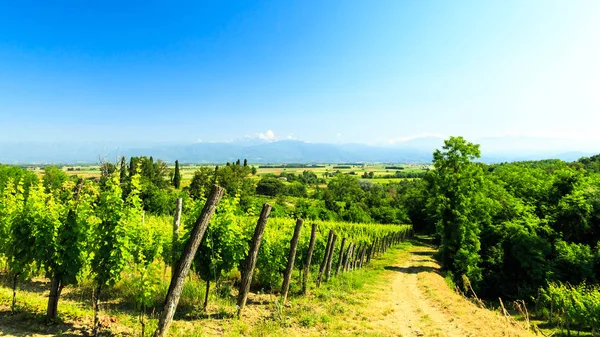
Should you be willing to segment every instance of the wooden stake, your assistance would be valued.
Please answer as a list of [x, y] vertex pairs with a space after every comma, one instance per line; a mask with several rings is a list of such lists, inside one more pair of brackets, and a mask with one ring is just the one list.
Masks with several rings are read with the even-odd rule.
[[320, 286], [325, 269], [326, 268], [327, 260], [331, 246], [331, 241], [332, 243], [334, 233], [333, 230], [330, 230], [328, 238], [328, 241], [325, 249], [325, 253], [321, 264], [317, 282], [317, 286]]
[[162, 312], [154, 336], [157, 337], [163, 337], [167, 335], [169, 329], [183, 289], [185, 279], [189, 271], [191, 264], [212, 216], [224, 193], [224, 188], [214, 185], [200, 215], [196, 221], [182, 255], [173, 274]]
[[171, 275], [172, 277], [175, 270], [175, 265], [177, 258], [177, 253], [179, 234], [179, 230], [181, 222], [182, 204], [182, 198], [177, 198], [176, 204], [176, 208], [174, 216], [173, 229], [172, 246]]
[[282, 295], [283, 299], [282, 303], [285, 304], [287, 297], [289, 289], [290, 281], [292, 275], [296, 254], [298, 242], [303, 223], [303, 219], [299, 218], [298, 217], [294, 231], [293, 236], [290, 243], [290, 248], [286, 270], [284, 276], [284, 280], [282, 286]]
[[268, 218], [272, 208], [270, 204], [265, 203], [263, 207], [255, 229], [250, 248], [249, 254], [246, 261], [246, 268], [243, 274], [242, 281], [240, 285], [237, 303], [238, 312], [237, 313], [238, 318], [240, 317], [242, 311], [245, 306], [252, 279], [252, 275], [257, 261], [260, 246]]
[[325, 281], [328, 282], [330, 278], [331, 274], [331, 270], [333, 257], [334, 254], [335, 246], [338, 236], [334, 234], [329, 254], [327, 261], [325, 276]]
[[339, 254], [337, 267], [335, 275], [337, 276], [339, 274], [343, 264], [344, 252], [345, 245], [346, 241], [346, 238], [343, 238], [341, 242], [341, 245]]
[[304, 268], [302, 284], [302, 293], [305, 294], [307, 289], [307, 284], [310, 267], [316, 239], [316, 234], [317, 226], [316, 224], [312, 224], [311, 236], [308, 249], [307, 259]]

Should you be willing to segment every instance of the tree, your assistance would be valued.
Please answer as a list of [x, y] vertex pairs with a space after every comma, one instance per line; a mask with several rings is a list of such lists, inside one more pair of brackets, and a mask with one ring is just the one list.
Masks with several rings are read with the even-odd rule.
[[108, 162], [102, 162], [100, 168], [101, 173], [100, 182], [101, 187], [105, 187], [107, 183], [107, 179], [108, 181], [112, 175], [117, 171], [117, 168], [115, 164]]
[[210, 191], [211, 186], [214, 182], [216, 172], [207, 167], [201, 167], [195, 171], [190, 185], [184, 188], [188, 190], [189, 194], [193, 199], [197, 200], [203, 197], [207, 197]]
[[285, 194], [288, 195], [298, 197], [306, 197], [307, 195], [307, 191], [305, 185], [297, 181], [294, 181], [286, 186], [285, 189]]
[[122, 187], [126, 184], [128, 175], [127, 165], [126, 160], [124, 156], [121, 157], [120, 168], [120, 183]]
[[181, 184], [181, 177], [179, 163], [177, 159], [175, 162], [175, 172], [173, 178], [173, 186], [177, 189], [179, 189]]
[[256, 193], [262, 195], [273, 196], [277, 196], [284, 193], [286, 187], [284, 183], [276, 178], [272, 177], [263, 177], [257, 184], [256, 189]]
[[48, 166], [44, 168], [43, 184], [46, 190], [46, 192], [55, 191], [59, 190], [64, 182], [68, 180], [68, 176], [62, 170], [55, 166]]
[[436, 150], [433, 155], [434, 170], [429, 173], [428, 180], [434, 196], [431, 201], [435, 206], [435, 217], [437, 221], [437, 229], [441, 242], [440, 248], [442, 264], [444, 268], [451, 271], [457, 280], [461, 280], [463, 275], [467, 276], [472, 282], [480, 281], [482, 272], [478, 266], [480, 245], [479, 235], [481, 228], [482, 216], [478, 207], [482, 198], [481, 188], [483, 184], [483, 172], [480, 166], [471, 161], [480, 157], [479, 145], [472, 144], [461, 137], [450, 137], [444, 144], [442, 150]]
[[96, 225], [96, 218], [93, 212], [93, 204], [98, 194], [90, 182], [84, 186], [83, 180], [81, 178], [77, 185], [70, 182], [64, 184], [63, 189], [70, 193], [69, 200], [59, 205], [51, 196], [47, 198], [45, 205], [45, 219], [36, 225], [36, 245], [39, 255], [36, 260], [40, 262], [46, 275], [51, 281], [51, 286], [47, 309], [47, 319], [56, 318], [59, 299], [64, 286], [76, 283], [79, 272], [88, 261], [88, 241], [90, 233], [89, 229]]
[[18, 279], [26, 277], [31, 269], [31, 265], [34, 263], [37, 252], [35, 245], [36, 238], [35, 237], [36, 225], [45, 217], [44, 200], [44, 186], [40, 183], [30, 186], [29, 194], [25, 202], [23, 199], [23, 190], [20, 184], [17, 188], [15, 197], [12, 201], [12, 210], [13, 216], [9, 231], [9, 238], [6, 244], [6, 251], [8, 268], [13, 277], [13, 294], [12, 309], [14, 309], [16, 302], [16, 290]]

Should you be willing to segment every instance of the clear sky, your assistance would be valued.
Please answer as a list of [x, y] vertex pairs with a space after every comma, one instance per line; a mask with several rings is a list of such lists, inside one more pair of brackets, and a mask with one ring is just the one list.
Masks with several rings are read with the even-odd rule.
[[568, 138], [600, 143], [600, 1], [551, 1], [547, 0], [485, 1], [382, 1], [300, 1], [163, 1], [1, 1], [0, 6], [0, 141], [140, 140], [145, 141], [226, 141], [253, 135], [282, 139], [290, 137], [315, 142], [346, 142], [383, 143], [423, 135], [458, 135], [478, 137], [511, 135]]

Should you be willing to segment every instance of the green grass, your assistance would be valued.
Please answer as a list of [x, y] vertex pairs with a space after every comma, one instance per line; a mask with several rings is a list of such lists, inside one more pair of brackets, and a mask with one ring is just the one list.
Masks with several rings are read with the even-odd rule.
[[[193, 276], [187, 279], [182, 299], [170, 335], [174, 337], [214, 335], [247, 336], [285, 336], [299, 332], [308, 335], [319, 335], [326, 331], [328, 335], [334, 335], [339, 331], [344, 331], [344, 335], [360, 335], [361, 326], [348, 326], [345, 320], [347, 316], [363, 315], [372, 287], [383, 282], [381, 273], [385, 271], [384, 267], [395, 262], [399, 252], [408, 250], [412, 245], [406, 241], [374, 260], [362, 269], [344, 273], [317, 288], [314, 283], [309, 284], [308, 295], [301, 295], [297, 274], [295, 272], [287, 306], [280, 304], [278, 293], [257, 295], [266, 301], [262, 304], [248, 304], [241, 321], [235, 318], [235, 291], [210, 292], [209, 309], [205, 312], [198, 309], [204, 295], [204, 282]], [[88, 285], [74, 288], [67, 287], [59, 304], [59, 321], [52, 325], [47, 325], [44, 318], [47, 301], [47, 283], [34, 287], [25, 282], [17, 296], [19, 307], [18, 314], [12, 315], [8, 312], [13, 291], [6, 286], [0, 287], [0, 332], [25, 332], [79, 335], [89, 332], [92, 324], [91, 289]], [[126, 279], [109, 291], [102, 305], [102, 315], [117, 321], [106, 330], [116, 334], [140, 334], [138, 313], [129, 298], [134, 290]], [[154, 313], [151, 309], [145, 318], [147, 335], [151, 335], [157, 324], [157, 313], [164, 295], [160, 294]]]

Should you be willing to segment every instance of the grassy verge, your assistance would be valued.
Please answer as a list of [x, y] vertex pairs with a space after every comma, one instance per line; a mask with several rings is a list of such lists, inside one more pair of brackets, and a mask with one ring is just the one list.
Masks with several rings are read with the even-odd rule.
[[[366, 323], [373, 314], [367, 305], [371, 294], [385, 284], [384, 267], [397, 262], [399, 258], [410, 257], [411, 243], [405, 242], [391, 249], [385, 254], [372, 260], [370, 264], [359, 270], [343, 273], [317, 288], [312, 284], [306, 296], [300, 294], [299, 274], [294, 274], [290, 297], [287, 305], [282, 305], [277, 294], [252, 293], [242, 319], [235, 318], [235, 289], [226, 285], [218, 291], [211, 292], [209, 305], [206, 312], [198, 309], [204, 294], [204, 283], [195, 278], [188, 279], [186, 287], [188, 292], [172, 326], [170, 336], [199, 336], [222, 335], [236, 336], [333, 335], [360, 335], [381, 336], [377, 331], [368, 331]], [[47, 281], [38, 280], [23, 284], [18, 293], [18, 313], [10, 313], [12, 290], [5, 286], [0, 287], [0, 335], [13, 336], [50, 336], [57, 335], [74, 336], [89, 335], [92, 323], [91, 296], [88, 287], [66, 288], [59, 304], [59, 320], [48, 325], [44, 319], [48, 293]], [[104, 335], [141, 336], [140, 316], [133, 306], [113, 295], [123, 296], [122, 292], [126, 285], [113, 289], [113, 293], [103, 304], [102, 319]], [[157, 313], [151, 309], [144, 317], [146, 336], [151, 335], [157, 323]]]

